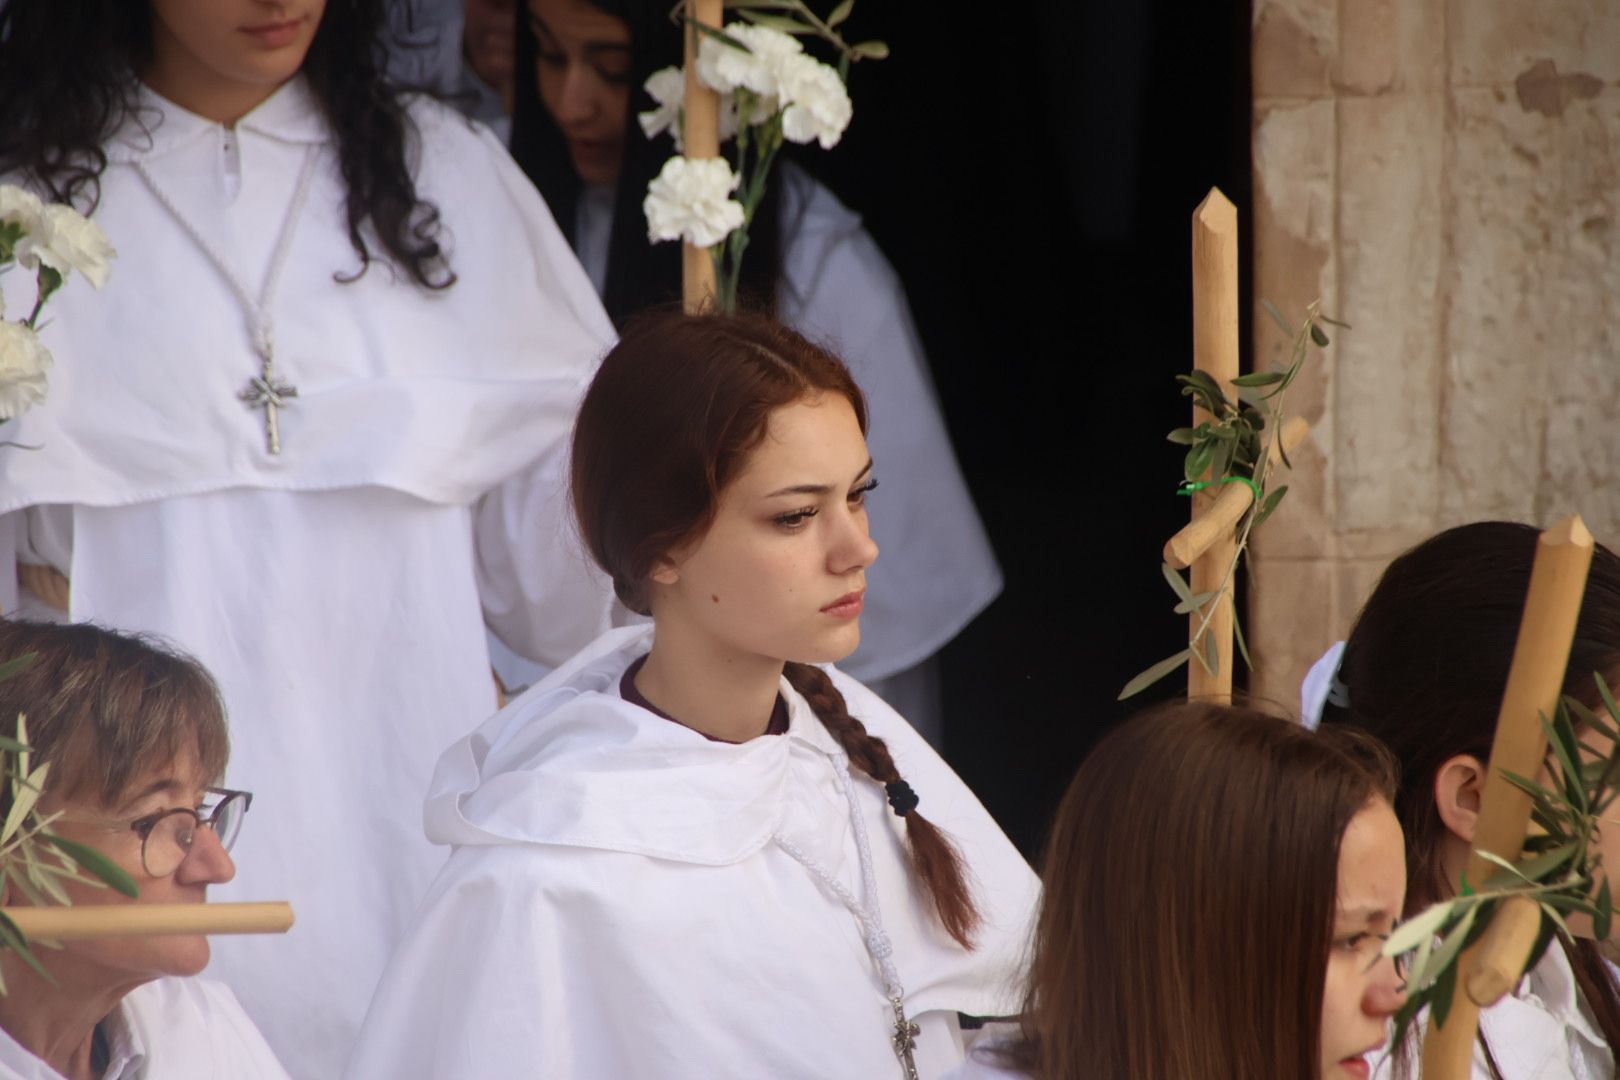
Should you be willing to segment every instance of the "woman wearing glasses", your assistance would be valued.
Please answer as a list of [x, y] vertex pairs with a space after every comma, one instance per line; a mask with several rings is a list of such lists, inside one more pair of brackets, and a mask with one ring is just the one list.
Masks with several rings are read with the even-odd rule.
[[[17, 715], [26, 715], [32, 767], [51, 765], [37, 809], [55, 817], [51, 831], [101, 850], [131, 875], [139, 889], [138, 899], [69, 881], [64, 886], [75, 904], [202, 902], [209, 886], [230, 881], [236, 870], [228, 853], [252, 796], [211, 786], [225, 771], [228, 743], [223, 709], [213, 680], [196, 662], [144, 640], [90, 626], [0, 622], [0, 658], [34, 655], [25, 670], [0, 683], [0, 732], [11, 735]], [[44, 978], [11, 952], [0, 952], [5, 994], [0, 997], [0, 1080], [118, 1080], [222, 1077], [259, 1080], [287, 1075], [227, 987], [195, 976], [209, 961], [209, 942], [199, 934], [92, 939], [36, 951], [50, 978]], [[31, 899], [13, 878], [5, 883], [4, 903], [23, 904]], [[11, 791], [0, 792], [0, 816], [10, 812]]]

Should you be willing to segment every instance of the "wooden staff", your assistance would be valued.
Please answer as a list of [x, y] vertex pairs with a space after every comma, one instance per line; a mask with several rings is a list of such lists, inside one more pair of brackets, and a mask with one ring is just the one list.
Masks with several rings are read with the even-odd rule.
[[[719, 157], [719, 94], [702, 83], [697, 74], [697, 52], [703, 33], [689, 22], [685, 36], [685, 82], [683, 136], [683, 152], [686, 157], [694, 159]], [[683, 243], [682, 279], [683, 283], [683, 308], [689, 313], [699, 312], [711, 304], [717, 292], [717, 275], [710, 249]], [[722, 25], [724, 0], [686, 0], [686, 13], [691, 22], [719, 29]]]
[[[1214, 187], [1192, 216], [1192, 246], [1194, 367], [1210, 375], [1231, 400], [1237, 401], [1237, 390], [1230, 383], [1239, 373], [1238, 267], [1238, 225], [1235, 205]], [[1205, 617], [1203, 611], [1192, 612], [1189, 640], [1195, 655], [1189, 662], [1189, 697], [1229, 701], [1232, 685], [1233, 653], [1233, 616], [1231, 582], [1223, 590], [1222, 581], [1236, 554], [1236, 540], [1231, 529], [1225, 529], [1192, 564], [1190, 587], [1193, 594], [1222, 591], [1208, 603], [1214, 605], [1202, 639], [1197, 632]], [[1212, 509], [1221, 492], [1212, 488], [1192, 494], [1192, 517], [1194, 522]], [[1216, 670], [1210, 672], [1201, 659], [1211, 641], [1216, 647]], [[1213, 418], [1194, 405], [1193, 427]]]
[[63, 941], [92, 938], [176, 934], [246, 934], [287, 932], [295, 918], [288, 902], [81, 905], [69, 907], [19, 906], [2, 909], [28, 939]]
[[[1530, 821], [1532, 798], [1503, 777], [1504, 770], [1533, 778], [1542, 770], [1548, 744], [1540, 717], [1552, 716], [1559, 700], [1594, 546], [1593, 538], [1578, 515], [1571, 515], [1545, 531], [1538, 541], [1525, 607], [1497, 723], [1467, 875], [1470, 882], [1483, 883], [1497, 868], [1479, 854], [1486, 851], [1509, 861], [1519, 860]], [[1527, 959], [1536, 935], [1525, 931], [1530, 923], [1525, 905], [1503, 905], [1479, 940], [1461, 954], [1457, 982], [1467, 992], [1455, 994], [1445, 1025], [1431, 1025], [1423, 1045], [1422, 1072], [1423, 1080], [1468, 1080], [1481, 1007], [1496, 1000], [1475, 1000], [1508, 990]]]

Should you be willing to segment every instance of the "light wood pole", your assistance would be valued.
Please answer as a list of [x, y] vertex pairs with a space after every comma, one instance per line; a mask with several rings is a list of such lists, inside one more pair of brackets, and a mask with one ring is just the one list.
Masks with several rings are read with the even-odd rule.
[[[695, 24], [721, 29], [723, 17], [723, 0], [686, 0], [686, 13], [689, 21], [685, 28], [685, 81], [683, 134], [683, 153], [688, 159], [719, 158], [719, 94], [702, 83], [697, 74], [697, 49], [703, 35]], [[717, 276], [711, 250], [683, 242], [682, 280], [683, 284], [683, 308], [689, 313], [696, 313], [712, 306], [717, 290]]]
[[[1194, 367], [1209, 374], [1233, 402], [1238, 398], [1231, 381], [1239, 374], [1238, 263], [1238, 223], [1235, 205], [1214, 187], [1192, 215], [1192, 254]], [[1190, 615], [1189, 643], [1194, 654], [1188, 664], [1188, 697], [1228, 702], [1232, 690], [1233, 652], [1232, 582], [1228, 581], [1222, 593], [1208, 601], [1214, 606], [1202, 639], [1197, 634], [1205, 615], [1197, 610]], [[1237, 552], [1234, 531], [1225, 529], [1192, 562], [1190, 586], [1193, 595], [1222, 590], [1222, 581]], [[1194, 522], [1212, 509], [1221, 492], [1215, 487], [1193, 493], [1191, 511]], [[1194, 405], [1193, 426], [1213, 418]], [[1214, 671], [1204, 663], [1211, 641], [1216, 651]]]
[[79, 905], [68, 907], [42, 906], [15, 906], [2, 909], [29, 941], [40, 939], [62, 941], [103, 937], [172, 934], [235, 934], [287, 932], [295, 918], [287, 901], [270, 902]]
[[[1497, 723], [1467, 875], [1472, 884], [1482, 883], [1498, 868], [1479, 854], [1482, 850], [1512, 862], [1520, 859], [1533, 808], [1530, 796], [1504, 779], [1503, 770], [1534, 778], [1542, 769], [1548, 744], [1540, 717], [1552, 717], [1561, 692], [1594, 546], [1593, 538], [1578, 515], [1571, 515], [1546, 530], [1538, 541], [1527, 598]], [[1458, 962], [1458, 989], [1444, 1025], [1431, 1025], [1423, 1042], [1422, 1080], [1468, 1080], [1481, 1007], [1491, 1004], [1516, 982], [1536, 938], [1541, 910], [1530, 900], [1502, 905], [1479, 940], [1463, 952]]]

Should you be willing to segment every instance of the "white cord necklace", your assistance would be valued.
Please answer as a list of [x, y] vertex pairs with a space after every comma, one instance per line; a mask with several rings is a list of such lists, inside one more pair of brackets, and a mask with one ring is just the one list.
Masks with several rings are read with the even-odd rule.
[[231, 266], [158, 184], [141, 161], [134, 164], [136, 171], [159, 203], [176, 221], [218, 271], [236, 295], [246, 316], [252, 344], [261, 361], [259, 374], [250, 379], [238, 396], [250, 409], [264, 409], [267, 453], [278, 456], [281, 450], [278, 411], [299, 394], [295, 385], [280, 380], [275, 372], [273, 354], [274, 339], [271, 307], [301, 211], [306, 201], [320, 147], [312, 144], [306, 151], [292, 196], [286, 211], [257, 301]]
[[900, 1062], [905, 1080], [920, 1080], [913, 1055], [921, 1028], [905, 1016], [904, 993], [893, 959], [893, 947], [883, 927], [870, 848], [863, 816], [849, 775], [847, 755], [832, 755], [835, 784], [844, 794], [849, 805], [852, 827], [859, 860], [863, 902], [793, 841], [778, 833], [772, 838], [783, 850], [807, 869], [848, 908], [860, 924], [865, 946], [878, 968], [894, 1017], [891, 1045]]

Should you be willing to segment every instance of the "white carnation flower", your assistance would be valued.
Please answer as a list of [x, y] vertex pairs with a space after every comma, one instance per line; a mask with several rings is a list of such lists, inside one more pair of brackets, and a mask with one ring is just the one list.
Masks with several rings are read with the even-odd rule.
[[[638, 120], [647, 138], [652, 139], [667, 131], [673, 140], [676, 151], [683, 151], [683, 135], [680, 122], [681, 112], [684, 104], [685, 78], [683, 68], [667, 67], [651, 75], [643, 87], [657, 103], [658, 108], [639, 113]], [[734, 94], [723, 94], [720, 99], [719, 122], [719, 136], [722, 142], [731, 139], [738, 131], [738, 107]], [[769, 117], [770, 113], [762, 113], [756, 106], [757, 122]]]
[[101, 228], [68, 205], [53, 204], [44, 208], [37, 231], [30, 234], [18, 247], [18, 262], [26, 267], [32, 268], [42, 263], [59, 272], [65, 280], [71, 270], [78, 270], [97, 290], [103, 286], [110, 272], [110, 264], [116, 253]]
[[786, 139], [801, 144], [816, 140], [824, 150], [836, 145], [852, 118], [852, 104], [845, 85], [834, 69], [808, 56], [800, 55], [784, 61], [781, 71], [781, 98], [786, 107], [783, 117], [783, 134]]
[[33, 233], [37, 231], [44, 212], [44, 207], [40, 199], [25, 189], [12, 185], [0, 185], [0, 222], [21, 224], [25, 233]]
[[709, 35], [704, 35], [698, 49], [698, 76], [704, 83], [719, 92], [726, 93], [742, 88], [762, 97], [779, 98], [780, 71], [787, 58], [802, 54], [802, 46], [796, 38], [784, 32], [747, 23], [735, 23], [725, 27], [725, 33], [748, 47], [747, 52]]
[[684, 99], [685, 77], [681, 68], [670, 66], [655, 72], [645, 81], [644, 88], [657, 104], [658, 108], [640, 113], [638, 119], [647, 138], [651, 139], [667, 131], [671, 132], [679, 150], [680, 144], [679, 118]]
[[20, 415], [31, 406], [44, 400], [47, 392], [46, 370], [52, 365], [51, 355], [40, 343], [34, 331], [22, 323], [0, 320], [0, 422]]
[[683, 240], [699, 247], [708, 247], [720, 242], [731, 232], [744, 224], [743, 206], [729, 196], [739, 183], [728, 162], [719, 158], [695, 160], [677, 156], [670, 158], [650, 185], [643, 206], [648, 221], [650, 241]]

